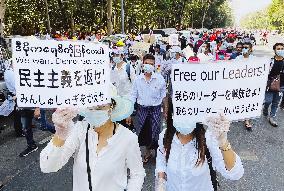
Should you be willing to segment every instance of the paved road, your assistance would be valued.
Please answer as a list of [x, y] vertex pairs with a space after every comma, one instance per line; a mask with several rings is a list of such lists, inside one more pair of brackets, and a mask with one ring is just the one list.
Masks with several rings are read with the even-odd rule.
[[[279, 111], [277, 120], [281, 123], [279, 128], [273, 128], [269, 126], [266, 119], [262, 118], [254, 121], [254, 132], [247, 132], [244, 128], [242, 123], [234, 123], [229, 134], [229, 138], [236, 151], [241, 157], [244, 163], [245, 173], [244, 177], [239, 181], [228, 181], [220, 178], [221, 191], [284, 191], [284, 143], [284, 111]], [[26, 147], [25, 138], [15, 138], [10, 125], [13, 119], [9, 118], [0, 118], [0, 125], [6, 129], [0, 135], [0, 184], [3, 191], [54, 191], [59, 190], [64, 191], [68, 191], [72, 190], [72, 160], [61, 170], [57, 173], [47, 174], [40, 173], [39, 162], [39, 154], [41, 149], [46, 145], [45, 139], [51, 135], [46, 132], [35, 130], [35, 140], [40, 142], [38, 151], [25, 158], [19, 158], [18, 154]], [[155, 161], [151, 161], [146, 167], [147, 175], [143, 191], [153, 191]], [[256, 47], [255, 52], [256, 56], [271, 56], [271, 45], [269, 47]], [[281, 40], [279, 36], [271, 39], [272, 43]]]

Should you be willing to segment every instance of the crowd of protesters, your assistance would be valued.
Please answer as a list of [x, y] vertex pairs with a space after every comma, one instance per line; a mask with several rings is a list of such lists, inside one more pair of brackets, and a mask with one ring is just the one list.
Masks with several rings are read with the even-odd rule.
[[[102, 190], [106, 191], [123, 190], [136, 191], [142, 189], [145, 172], [143, 165], [147, 164], [152, 158], [156, 159], [156, 191], [217, 190], [216, 170], [227, 179], [238, 180], [243, 176], [244, 171], [240, 157], [235, 153], [227, 137], [230, 124], [224, 115], [214, 118], [208, 119], [208, 124], [186, 122], [174, 123], [172, 117], [173, 111], [170, 73], [173, 64], [195, 64], [238, 59], [244, 62], [248, 59], [253, 59], [253, 47], [257, 42], [256, 33], [231, 30], [217, 29], [215, 30], [190, 30], [187, 35], [179, 34], [179, 44], [172, 45], [164, 38], [156, 38], [147, 51], [141, 52], [132, 51], [131, 47], [139, 42], [145, 42], [144, 36], [134, 34], [110, 38], [104, 37], [105, 31], [101, 30], [94, 33], [81, 33], [71, 36], [67, 33], [56, 32], [52, 35], [46, 35], [44, 39], [67, 40], [83, 40], [98, 43], [106, 43], [110, 49], [110, 55], [111, 81], [116, 94], [112, 96], [112, 102], [106, 105], [84, 109], [79, 111], [72, 109], [58, 109], [52, 114], [53, 124], [47, 123], [45, 110], [41, 108], [27, 109], [18, 108], [15, 104], [13, 109], [15, 120], [14, 126], [17, 135], [26, 137], [28, 147], [19, 156], [24, 157], [37, 150], [38, 148], [33, 138], [33, 118], [39, 119], [41, 125], [40, 129], [49, 131], [55, 135], [45, 149], [41, 153], [40, 160], [42, 172], [56, 172], [64, 166], [73, 155], [75, 159], [73, 173], [73, 190]], [[263, 115], [267, 117], [269, 124], [274, 127], [278, 126], [276, 118], [278, 107], [284, 108], [284, 101], [281, 101], [284, 88], [284, 43], [276, 43], [273, 48], [275, 54], [270, 63], [270, 70], [268, 82], [280, 78], [280, 88], [278, 92], [267, 88], [265, 95]], [[13, 68], [13, 63], [9, 61], [5, 74], [9, 100], [17, 101]], [[216, 135], [204, 127], [209, 124], [214, 127], [221, 126], [225, 130]], [[244, 122], [244, 128], [250, 132], [254, 129], [251, 120], [247, 118]], [[146, 147], [146, 151], [142, 156], [139, 147]], [[267, 33], [261, 34], [262, 38], [267, 37]], [[163, 129], [163, 121], [167, 128]], [[129, 174], [126, 169], [130, 170]]]

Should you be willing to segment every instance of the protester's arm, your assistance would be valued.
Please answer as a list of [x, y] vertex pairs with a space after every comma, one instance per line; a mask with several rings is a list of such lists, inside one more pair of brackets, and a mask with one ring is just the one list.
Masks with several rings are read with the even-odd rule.
[[228, 151], [222, 151], [219, 147], [218, 142], [214, 137], [210, 131], [207, 131], [205, 137], [206, 135], [206, 143], [211, 155], [212, 159], [212, 164], [215, 169], [219, 172], [227, 179], [233, 180], [237, 180], [241, 178], [242, 177], [244, 173], [244, 169], [240, 158], [232, 149]]
[[68, 161], [73, 154], [74, 154], [76, 150], [79, 146], [79, 136], [81, 133], [77, 131], [84, 128], [82, 127], [73, 127], [71, 130], [70, 134], [66, 140], [67, 141], [60, 139], [56, 134], [53, 138], [46, 147], [46, 148], [41, 151], [40, 158], [40, 165], [41, 171], [45, 173], [56, 172], [62, 168]]
[[158, 142], [159, 146], [157, 150], [156, 165], [155, 174], [157, 179], [160, 178], [166, 179], [166, 154], [163, 143], [163, 139], [165, 134], [165, 130], [163, 130], [161, 134], [159, 136], [159, 140]]
[[131, 142], [130, 140], [129, 146], [127, 150], [127, 158], [126, 160], [127, 168], [131, 169], [130, 170], [130, 178], [128, 182], [127, 190], [130, 191], [136, 191], [141, 190], [143, 185], [145, 175], [145, 170], [144, 170], [141, 156], [141, 152], [138, 143], [138, 137], [135, 135], [134, 134], [132, 138], [131, 136]]
[[165, 120], [167, 119], [168, 107], [168, 101], [167, 92], [165, 79], [162, 77], [161, 82], [162, 83], [161, 86], [161, 96], [163, 99], [163, 113]]
[[138, 92], [137, 83], [138, 78], [136, 78], [133, 82], [132, 90], [131, 91], [130, 96], [130, 100], [134, 103], [135, 103], [138, 96]]
[[10, 92], [14, 94], [14, 95], [16, 94], [15, 85], [15, 81], [14, 72], [10, 71], [12, 70], [7, 70], [4, 74], [4, 78], [6, 86], [9, 91]]
[[136, 77], [136, 73], [134, 68], [130, 63], [130, 76], [131, 82], [135, 82], [134, 81]]

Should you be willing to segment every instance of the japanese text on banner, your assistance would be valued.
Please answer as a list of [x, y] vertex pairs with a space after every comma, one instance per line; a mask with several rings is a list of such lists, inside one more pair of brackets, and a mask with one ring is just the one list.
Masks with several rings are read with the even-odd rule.
[[17, 101], [19, 107], [30, 107], [55, 108], [64, 106], [87, 107], [109, 103], [110, 102], [109, 91], [108, 87], [110, 83], [109, 70], [109, 52], [108, 47], [104, 45], [85, 42], [71, 41], [60, 41], [17, 38], [12, 40], [13, 59], [16, 85]]
[[238, 120], [259, 117], [261, 113], [266, 87], [269, 68], [269, 59], [263, 59], [253, 58], [255, 59], [241, 60], [237, 60], [233, 62], [214, 63], [208, 64], [186, 64], [188, 65], [180, 64], [173, 65], [171, 77], [172, 81], [173, 91], [174, 119], [183, 121], [188, 120], [199, 122], [204, 122], [207, 117], [219, 113], [223, 113], [231, 120]]

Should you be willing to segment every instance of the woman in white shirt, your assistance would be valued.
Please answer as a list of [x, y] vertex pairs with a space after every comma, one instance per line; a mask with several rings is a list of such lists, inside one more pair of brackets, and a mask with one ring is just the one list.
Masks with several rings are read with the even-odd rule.
[[[243, 176], [244, 170], [240, 158], [232, 149], [227, 139], [227, 133], [229, 126], [229, 122], [223, 117], [210, 119], [211, 129], [206, 131], [205, 130], [202, 124], [191, 124], [187, 121], [183, 123], [178, 122], [174, 122], [170, 115], [168, 118], [168, 127], [160, 134], [159, 143], [159, 148], [157, 152], [156, 171], [156, 176], [157, 180], [156, 185], [156, 191], [213, 191], [214, 187], [211, 178], [209, 164], [207, 158], [211, 161], [212, 167], [221, 173], [226, 179], [237, 180]], [[210, 153], [210, 157], [205, 153]], [[220, 133], [219, 128], [223, 131]], [[171, 111], [172, 107], [168, 110]]]
[[[111, 104], [80, 110], [80, 114], [86, 119], [73, 125], [72, 119], [76, 116], [78, 112], [67, 109], [57, 110], [53, 115], [53, 119], [56, 129], [56, 134], [44, 150], [40, 153], [40, 166], [43, 173], [57, 172], [64, 166], [72, 156], [74, 157], [73, 174], [73, 191], [121, 191], [125, 190], [132, 191], [136, 191], [141, 190], [144, 181], [145, 173], [142, 162], [141, 153], [138, 144], [138, 137], [124, 126], [114, 123], [128, 117], [133, 111], [133, 102], [120, 97], [114, 97]], [[130, 179], [127, 178], [127, 169], [130, 169]]]

